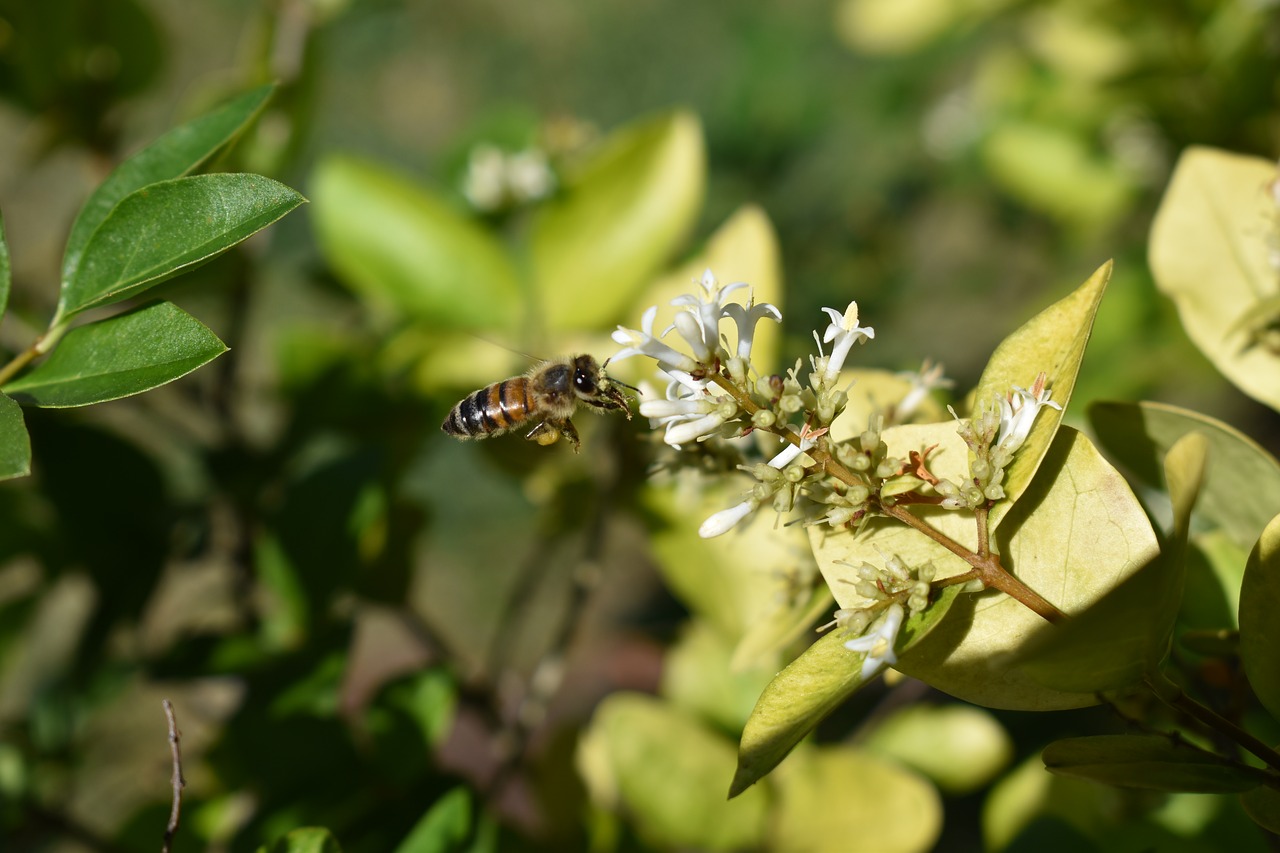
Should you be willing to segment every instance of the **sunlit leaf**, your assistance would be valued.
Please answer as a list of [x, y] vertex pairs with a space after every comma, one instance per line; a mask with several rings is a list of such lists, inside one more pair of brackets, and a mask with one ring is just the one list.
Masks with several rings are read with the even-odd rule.
[[146, 185], [184, 176], [203, 164], [231, 141], [255, 118], [275, 89], [273, 84], [259, 87], [234, 98], [215, 110], [171, 130], [118, 166], [92, 193], [77, 216], [69, 235], [63, 261], [62, 280], [68, 283], [75, 275], [83, 252], [94, 232], [123, 198]]
[[227, 348], [206, 326], [169, 302], [158, 302], [69, 331], [46, 360], [4, 387], [4, 391], [23, 404], [54, 408], [80, 406], [112, 400], [146, 391], [180, 378], [225, 352]]
[[[848, 638], [833, 630], [820, 638], [772, 680], [761, 695], [745, 726], [739, 747], [738, 766], [730, 787], [730, 796], [735, 797], [766, 775], [783, 760], [791, 750], [837, 707], [867, 683], [860, 674], [865, 653], [849, 651], [843, 644]], [[895, 647], [900, 655], [918, 643], [941, 622], [958, 595], [959, 585], [942, 588], [925, 612], [912, 614], [903, 624]]]
[[395, 849], [395, 853], [441, 853], [445, 851], [460, 850], [471, 832], [472, 806], [469, 791], [464, 787], [457, 787], [440, 796], [399, 845]]
[[733, 767], [733, 750], [729, 741], [677, 709], [650, 696], [631, 693], [613, 693], [598, 706], [582, 746], [598, 760], [595, 773], [586, 775], [597, 803], [608, 806], [614, 797], [632, 818], [638, 834], [650, 844], [661, 847], [715, 851], [761, 847], [768, 801], [764, 790], [753, 790], [729, 802], [723, 796], [723, 783]]
[[1280, 647], [1280, 623], [1275, 616], [1280, 610], [1280, 515], [1267, 525], [1250, 555], [1242, 583], [1239, 614], [1241, 659], [1251, 686], [1261, 702], [1273, 716], [1280, 718], [1280, 669], [1276, 665], [1277, 651]]
[[436, 327], [476, 329], [509, 328], [524, 315], [526, 301], [504, 246], [482, 227], [411, 178], [376, 164], [341, 155], [323, 159], [313, 175], [314, 220], [320, 247], [338, 276], [357, 293], [402, 315]]
[[30, 473], [31, 455], [30, 441], [23, 418], [20, 406], [12, 398], [0, 393], [0, 480], [25, 476]]
[[63, 284], [57, 316], [62, 320], [88, 308], [127, 299], [171, 277], [206, 262], [274, 222], [306, 201], [298, 192], [268, 178], [250, 174], [213, 174], [178, 178], [148, 185], [129, 194], [115, 206], [88, 240], [72, 277]]
[[1131, 177], [1111, 161], [1098, 157], [1089, 138], [1071, 126], [1010, 118], [995, 123], [982, 141], [981, 152], [984, 164], [992, 179], [1023, 203], [1070, 225], [1096, 228], [1113, 220], [1129, 208], [1135, 188]]
[[1107, 691], [1134, 684], [1153, 671], [1168, 653], [1170, 636], [1181, 605], [1191, 511], [1203, 480], [1209, 443], [1200, 433], [1191, 433], [1178, 440], [1165, 459], [1166, 477], [1174, 508], [1173, 535], [1163, 551], [1099, 600], [1064, 624], [1042, 631], [1043, 639], [1031, 644], [1018, 666], [1046, 686], [1069, 692]]
[[[1073, 293], [1045, 309], [1005, 339], [995, 350], [974, 392], [975, 411], [1010, 393], [1014, 386], [1030, 389], [1039, 373], [1045, 372], [1053, 400], [1065, 410], [1071, 398], [1097, 310], [1111, 275], [1112, 263], [1107, 262]], [[1040, 410], [1029, 435], [1007, 470], [1003, 485], [1007, 497], [995, 505], [990, 512], [990, 527], [995, 529], [1028, 487], [1054, 439], [1063, 412], [1047, 406]]]
[[702, 129], [696, 116], [686, 112], [673, 112], [621, 129], [610, 136], [595, 153], [574, 172], [566, 176], [562, 192], [539, 209], [531, 228], [531, 260], [535, 286], [548, 327], [554, 330], [606, 326], [625, 320], [624, 310], [632, 306], [645, 282], [667, 262], [696, 220], [702, 205], [706, 171]]
[[776, 670], [776, 663], [772, 668], [737, 672], [731, 670], [729, 659], [734, 647], [705, 621], [695, 620], [687, 625], [681, 637], [664, 657], [661, 694], [674, 704], [729, 731], [740, 730], [747, 719], [758, 696]]
[[1172, 738], [1147, 735], [1104, 735], [1058, 740], [1043, 749], [1042, 758], [1050, 772], [1118, 786], [1168, 791], [1215, 792], [1241, 792], [1255, 788], [1266, 779], [1262, 771], [1232, 762]]
[[1066, 843], [1060, 850], [1091, 851], [1098, 849], [1086, 845], [1087, 838], [1073, 836], [1072, 830], [1083, 834], [1099, 825], [1111, 808], [1109, 789], [1083, 780], [1049, 773], [1038, 755], [1029, 758], [993, 786], [982, 807], [982, 832], [986, 850], [997, 851], [1006, 850], [1017, 838], [1019, 844], [1025, 843], [1022, 834], [1030, 827], [1047, 824], [1053, 841]]
[[[1155, 556], [1158, 547], [1147, 517], [1125, 481], [1080, 433], [1062, 427], [1033, 484], [993, 536], [1005, 568], [1068, 614], [1081, 612]], [[1065, 692], [1044, 687], [1026, 673], [1006, 665], [1009, 657], [1047, 624], [1026, 607], [1001, 593], [991, 592], [960, 598], [944, 622], [917, 646], [901, 656], [897, 668], [959, 698], [991, 707], [1038, 710], [1086, 706], [1098, 701], [1092, 693]], [[886, 555], [897, 555], [910, 567], [932, 562], [940, 578], [968, 571], [968, 564], [922, 533], [890, 519], [875, 519], [858, 535], [811, 528], [811, 541], [821, 569], [842, 607], [860, 606], [863, 602], [854, 589], [855, 567], [864, 562], [882, 566]], [[891, 455], [905, 458], [909, 451], [939, 445], [930, 460], [936, 475], [961, 481], [968, 470], [967, 448], [950, 424], [894, 427], [882, 433]], [[966, 513], [921, 508], [917, 515], [953, 541], [972, 549], [977, 547], [975, 520]]]
[[715, 512], [740, 502], [751, 481], [745, 477], [707, 477], [685, 470], [672, 479], [652, 482], [643, 495], [644, 505], [659, 518], [650, 539], [661, 573], [672, 592], [694, 613], [709, 620], [724, 636], [736, 641], [786, 607], [784, 599], [793, 580], [813, 579], [814, 573], [804, 531], [799, 526], [776, 526], [777, 515], [765, 507], [719, 538], [702, 540], [696, 531], [703, 520]]
[[[1151, 487], [1161, 486], [1161, 466], [1165, 453], [1181, 437], [1191, 431], [1199, 432], [1209, 442], [1208, 463], [1197, 513], [1226, 531], [1241, 549], [1251, 548], [1266, 525], [1280, 510], [1280, 462], [1253, 440], [1229, 425], [1203, 414], [1160, 403], [1144, 402], [1139, 403], [1105, 402], [1089, 406], [1088, 416], [1101, 446]], [[1250, 500], [1239, 500], [1246, 493]]]
[[307, 827], [292, 830], [272, 844], [259, 847], [259, 853], [341, 853], [341, 848], [337, 840], [328, 829], [317, 827]]
[[897, 711], [878, 723], [861, 745], [867, 749], [893, 758], [925, 775], [949, 793], [968, 793], [990, 782], [1012, 759], [1014, 754], [1012, 739], [996, 718], [985, 710], [957, 703], [943, 705], [915, 704]]
[[1202, 147], [1189, 147], [1181, 156], [1152, 225], [1149, 250], [1150, 265], [1158, 287], [1173, 300], [1189, 337], [1229, 380], [1247, 394], [1274, 408], [1280, 408], [1280, 356], [1266, 345], [1250, 339], [1244, 318], [1258, 313], [1262, 302], [1276, 293], [1278, 272], [1269, 261], [1269, 248], [1277, 227], [1277, 210], [1267, 185], [1276, 178], [1276, 164], [1271, 160]]
[[770, 611], [761, 621], [743, 634], [733, 652], [729, 667], [732, 672], [741, 672], [760, 668], [777, 659], [779, 653], [793, 646], [822, 618], [827, 617], [835, 608], [833, 596], [815, 571], [815, 582], [807, 597], [803, 595], [788, 599], [785, 592], [779, 606]]
[[933, 850], [942, 828], [943, 812], [938, 791], [912, 771], [865, 750], [831, 747], [801, 750], [775, 774], [778, 797], [770, 850], [862, 850], [880, 853], [922, 853]]

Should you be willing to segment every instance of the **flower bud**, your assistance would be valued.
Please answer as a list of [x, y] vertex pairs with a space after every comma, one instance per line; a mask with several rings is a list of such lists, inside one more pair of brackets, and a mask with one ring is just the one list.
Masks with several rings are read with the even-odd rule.
[[777, 419], [776, 415], [769, 409], [759, 409], [752, 415], [752, 422], [753, 426], [759, 429], [769, 429], [776, 423]]
[[794, 484], [799, 482], [804, 479], [806, 472], [804, 466], [799, 464], [793, 464], [788, 466], [783, 472], [787, 481]]

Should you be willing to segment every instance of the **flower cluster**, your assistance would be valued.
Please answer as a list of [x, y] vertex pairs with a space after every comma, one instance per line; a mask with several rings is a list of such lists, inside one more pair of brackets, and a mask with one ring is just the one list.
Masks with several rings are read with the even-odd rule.
[[[666, 390], [660, 394], [644, 390], [639, 409], [663, 435], [664, 442], [688, 458], [708, 441], [728, 452], [754, 481], [738, 502], [709, 516], [698, 529], [703, 539], [724, 535], [766, 505], [779, 514], [802, 508], [806, 524], [858, 529], [873, 515], [900, 515], [900, 503], [924, 503], [951, 509], [975, 509], [1003, 498], [1004, 471], [1027, 439], [1039, 410], [1053, 404], [1042, 373], [1029, 390], [1018, 388], [984, 408], [972, 421], [960, 421], [959, 431], [972, 452], [969, 478], [961, 484], [943, 479], [930, 472], [931, 447], [910, 451], [905, 458], [892, 456], [882, 436], [887, 424], [907, 422], [931, 390], [951, 384], [927, 361], [902, 399], [871, 414], [865, 430], [847, 441], [834, 441], [829, 430], [848, 403], [848, 387], [840, 385], [842, 372], [854, 346], [875, 338], [873, 328], [861, 325], [856, 302], [841, 310], [823, 308], [829, 322], [813, 335], [817, 348], [805, 371], [802, 359], [783, 374], [760, 371], [751, 361], [759, 321], [782, 319], [776, 306], [756, 302], [743, 282], [722, 286], [708, 269], [697, 282], [700, 291], [678, 297], [671, 303], [677, 310], [669, 327], [657, 330], [657, 305], [644, 312], [639, 329], [618, 326], [612, 337], [622, 347], [612, 361], [640, 355], [656, 361]], [[890, 557], [883, 569], [866, 564], [855, 567], [857, 589], [866, 606], [837, 611], [835, 624], [853, 637], [845, 646], [865, 654], [864, 678], [895, 662], [894, 643], [905, 618], [927, 607], [935, 569], [928, 563], [910, 571], [898, 557]], [[769, 441], [736, 441], [752, 433], [771, 435]]]
[[832, 621], [819, 630], [836, 626], [840, 632], [854, 636], [843, 644], [848, 650], [865, 653], [861, 678], [867, 679], [884, 667], [897, 663], [894, 648], [900, 627], [907, 616], [927, 609], [931, 584], [936, 570], [929, 561], [911, 571], [898, 556], [887, 556], [885, 568], [880, 568], [866, 562], [854, 567], [858, 579], [855, 583], [855, 590], [864, 601], [862, 606], [837, 610]]
[[1007, 468], [1028, 437], [1040, 409], [1046, 406], [1061, 411], [1061, 405], [1050, 400], [1051, 391], [1046, 389], [1046, 375], [1042, 372], [1029, 390], [1017, 386], [1006, 396], [997, 398], [983, 407], [972, 420], [960, 422], [959, 432], [971, 451], [970, 482], [964, 485], [943, 481], [934, 487], [944, 499], [942, 505], [948, 509], [975, 508], [988, 501], [996, 501], [1005, 497], [1003, 482]]
[[529, 148], [509, 154], [490, 144], [479, 144], [471, 150], [462, 184], [463, 193], [472, 206], [483, 212], [490, 213], [545, 198], [553, 191], [556, 185], [555, 175], [544, 152], [536, 148]]

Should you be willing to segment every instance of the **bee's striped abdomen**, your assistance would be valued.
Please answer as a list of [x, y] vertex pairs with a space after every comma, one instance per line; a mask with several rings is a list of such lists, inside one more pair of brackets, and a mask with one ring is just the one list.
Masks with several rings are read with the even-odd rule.
[[506, 431], [524, 422], [529, 416], [530, 403], [526, 377], [515, 377], [486, 387], [465, 398], [454, 407], [441, 427], [446, 433], [463, 438], [481, 438]]

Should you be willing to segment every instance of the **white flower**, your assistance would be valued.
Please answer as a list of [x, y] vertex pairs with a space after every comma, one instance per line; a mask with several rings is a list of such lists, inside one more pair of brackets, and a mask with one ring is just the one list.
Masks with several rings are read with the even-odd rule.
[[705, 539], [717, 537], [727, 532], [749, 515], [757, 508], [758, 504], [753, 500], [749, 499], [734, 506], [716, 513], [705, 520], [699, 528], [698, 533], [700, 537]]
[[953, 386], [953, 381], [945, 377], [942, 364], [933, 365], [927, 358], [918, 372], [898, 374], [900, 377], [908, 379], [912, 384], [911, 388], [895, 408], [895, 417], [898, 422], [905, 422], [914, 414], [929, 392], [937, 388], [948, 388]]
[[504, 200], [506, 189], [506, 181], [503, 152], [494, 146], [480, 143], [471, 150], [462, 189], [469, 202], [477, 209], [483, 211], [493, 211], [500, 207]]
[[613, 340], [624, 347], [611, 357], [614, 362], [637, 354], [645, 355], [658, 361], [660, 368], [670, 373], [676, 371], [691, 372], [699, 368], [698, 362], [690, 356], [676, 350], [655, 337], [653, 333], [653, 326], [656, 316], [657, 306], [651, 306], [642, 317], [642, 330], [634, 330], [619, 325], [612, 335]]
[[530, 148], [508, 156], [506, 162], [506, 180], [512, 196], [518, 201], [527, 202], [543, 198], [550, 194], [555, 184], [555, 176], [550, 167], [545, 152], [535, 148]]
[[640, 414], [651, 419], [651, 428], [666, 427], [664, 442], [678, 449], [681, 445], [717, 431], [719, 427], [737, 414], [737, 405], [729, 396], [713, 396], [708, 390], [708, 384], [681, 371], [669, 370], [668, 374], [672, 380], [667, 386], [665, 399], [649, 399], [640, 401]]
[[1007, 398], [1000, 400], [1000, 426], [995, 446], [1006, 453], [1011, 454], [1017, 451], [1028, 437], [1040, 408], [1048, 406], [1061, 411], [1061, 405], [1050, 401], [1051, 391], [1045, 389], [1046, 374], [1041, 372], [1030, 390], [1015, 386]]
[[720, 345], [719, 321], [725, 314], [729, 294], [739, 289], [749, 287], [745, 282], [737, 282], [721, 288], [709, 267], [704, 272], [699, 283], [705, 292], [702, 296], [695, 294], [684, 294], [672, 300], [671, 306], [688, 306], [688, 313], [696, 323], [698, 342], [694, 342], [693, 327], [687, 324], [685, 328], [676, 327], [697, 351], [701, 350], [710, 353], [717, 353]]
[[856, 301], [849, 304], [843, 315], [835, 309], [827, 307], [822, 309], [832, 320], [823, 334], [822, 341], [833, 344], [830, 356], [825, 356], [819, 341], [819, 358], [814, 362], [815, 370], [819, 375], [821, 388], [830, 387], [838, 378], [850, 350], [854, 343], [864, 342], [874, 338], [874, 328], [858, 326], [858, 310]]
[[905, 614], [901, 605], [895, 602], [888, 607], [881, 619], [869, 634], [844, 642], [845, 648], [851, 651], [865, 653], [861, 674], [861, 678], [865, 681], [877, 673], [881, 668], [895, 664], [897, 660], [894, 650], [894, 645]]
[[749, 360], [753, 342], [755, 327], [761, 319], [768, 318], [780, 322], [782, 318], [779, 310], [771, 303], [755, 303], [753, 298], [746, 307], [736, 302], [724, 305], [723, 314], [733, 320], [737, 327], [737, 341], [736, 356], [744, 360]]

